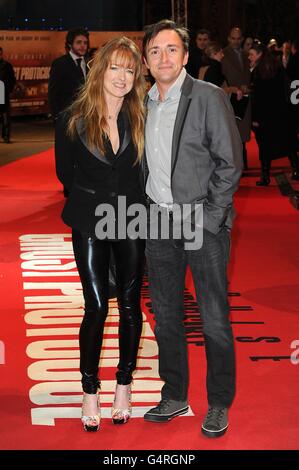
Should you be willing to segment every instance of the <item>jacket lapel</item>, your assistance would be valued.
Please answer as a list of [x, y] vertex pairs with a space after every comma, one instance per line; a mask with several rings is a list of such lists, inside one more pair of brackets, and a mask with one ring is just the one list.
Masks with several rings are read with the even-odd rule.
[[[105, 156], [99, 152], [99, 150], [95, 148], [91, 149], [87, 146], [87, 141], [83, 118], [79, 118], [76, 123], [77, 131], [81, 141], [88, 150], [91, 153], [97, 158], [103, 162], [107, 164], [112, 165]], [[127, 147], [130, 142], [131, 138], [131, 133], [129, 127], [129, 120], [127, 114], [124, 112], [123, 114], [125, 126], [125, 130], [123, 139], [120, 147], [116, 155], [117, 156], [121, 155]]]
[[172, 143], [171, 158], [171, 176], [173, 175], [177, 161], [181, 135], [186, 117], [191, 101], [191, 94], [193, 86], [193, 80], [187, 73], [187, 75], [182, 86], [182, 91], [177, 112], [174, 128]]
[[88, 150], [91, 153], [98, 159], [103, 162], [110, 165], [110, 164], [106, 157], [100, 153], [98, 149], [94, 148], [90, 149], [87, 144], [86, 132], [85, 131], [84, 120], [81, 116], [76, 122], [76, 126], [77, 132], [81, 141], [83, 144]]
[[124, 135], [121, 146], [120, 147], [116, 155], [118, 156], [122, 154], [128, 145], [131, 139], [131, 135], [129, 123], [129, 119], [126, 112], [123, 112], [124, 124], [125, 130]]

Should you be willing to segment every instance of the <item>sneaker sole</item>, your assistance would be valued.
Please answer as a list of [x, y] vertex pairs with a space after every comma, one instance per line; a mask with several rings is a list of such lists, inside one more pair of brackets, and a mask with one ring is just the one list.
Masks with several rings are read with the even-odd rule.
[[215, 438], [223, 436], [226, 432], [228, 428], [228, 425], [226, 428], [220, 431], [209, 431], [205, 429], [202, 426], [201, 430], [202, 434], [207, 437], [210, 438]]
[[153, 422], [166, 422], [170, 421], [174, 418], [178, 416], [186, 414], [189, 410], [189, 406], [187, 406], [187, 407], [177, 411], [170, 415], [163, 415], [165, 416], [151, 414], [147, 415], [147, 413], [144, 417], [145, 422], [146, 421]]

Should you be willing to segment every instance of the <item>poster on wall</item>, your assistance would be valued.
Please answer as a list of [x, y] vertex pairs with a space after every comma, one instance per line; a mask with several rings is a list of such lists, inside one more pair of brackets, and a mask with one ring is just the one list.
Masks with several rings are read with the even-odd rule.
[[[48, 82], [51, 65], [54, 59], [66, 53], [65, 48], [65, 43], [66, 31], [2, 31], [0, 33], [0, 44], [3, 49], [4, 55], [4, 59], [10, 62], [13, 66], [16, 78], [16, 85], [14, 91], [10, 96], [11, 100], [11, 113], [13, 116], [30, 114], [46, 114], [50, 113], [48, 102]], [[140, 48], [143, 36], [143, 32], [90, 32], [90, 48], [100, 48], [103, 44], [114, 37], [125, 35], [135, 41]]]

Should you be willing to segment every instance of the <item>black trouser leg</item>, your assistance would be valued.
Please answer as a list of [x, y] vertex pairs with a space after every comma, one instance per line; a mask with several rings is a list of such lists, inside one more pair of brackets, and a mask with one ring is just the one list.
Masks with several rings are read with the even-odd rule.
[[258, 186], [268, 186], [270, 182], [270, 177], [271, 161], [269, 158], [260, 151], [261, 171], [261, 175], [260, 180], [256, 182], [257, 187]]
[[[140, 291], [142, 276], [143, 246], [142, 241], [127, 240], [112, 242], [104, 241], [81, 234], [78, 230], [73, 230], [73, 245], [75, 257], [82, 285], [85, 304], [85, 314], [81, 325], [79, 337], [80, 349], [80, 367], [83, 389], [87, 393], [96, 393], [98, 381], [98, 367], [103, 337], [104, 325], [108, 311], [109, 285], [109, 262], [111, 245], [116, 257], [116, 267], [117, 273], [120, 305], [125, 305], [120, 314], [121, 318], [129, 312], [130, 331], [135, 330], [131, 335], [135, 340], [123, 341], [120, 337], [121, 349], [120, 355], [123, 360], [122, 365], [128, 381], [135, 367], [141, 328], [141, 314], [140, 305], [136, 306], [136, 302], [140, 297]], [[120, 333], [128, 334], [128, 329], [120, 328]], [[140, 267], [139, 271], [135, 271], [136, 266]], [[125, 321], [121, 319], [120, 323], [122, 326]]]
[[80, 369], [82, 376], [82, 384], [84, 392], [89, 393], [96, 393], [98, 378], [98, 370], [99, 358], [102, 344], [104, 324], [108, 311], [108, 276], [110, 252], [110, 246], [108, 242], [106, 243], [85, 235], [74, 229], [72, 235], [73, 246], [75, 258], [83, 289], [83, 294], [85, 302], [85, 313], [81, 324], [79, 336], [80, 352]]
[[297, 154], [297, 153], [294, 149], [289, 155], [288, 157], [293, 171], [292, 175], [292, 179], [297, 180], [299, 180], [299, 160]]
[[133, 240], [127, 239], [112, 243], [112, 248], [115, 259], [116, 267], [117, 292], [120, 320], [119, 321], [119, 342], [120, 358], [116, 375], [118, 384], [126, 385], [132, 382], [132, 373], [135, 369], [142, 327], [142, 314], [140, 302], [140, 298], [144, 264], [144, 240]]
[[3, 113], [3, 122], [2, 135], [4, 139], [5, 142], [9, 142], [10, 138], [10, 112], [8, 109], [7, 111]]

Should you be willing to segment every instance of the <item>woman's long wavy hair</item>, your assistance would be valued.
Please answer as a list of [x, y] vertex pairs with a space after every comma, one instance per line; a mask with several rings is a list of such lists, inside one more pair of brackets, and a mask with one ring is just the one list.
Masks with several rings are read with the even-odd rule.
[[130, 122], [133, 142], [137, 152], [137, 161], [141, 161], [144, 145], [144, 108], [145, 82], [142, 73], [142, 67], [141, 54], [135, 43], [131, 39], [124, 37], [112, 39], [96, 52], [85, 83], [80, 90], [77, 98], [69, 108], [70, 116], [68, 124], [68, 132], [71, 137], [74, 137], [76, 130], [76, 121], [82, 117], [85, 123], [85, 129], [87, 140], [87, 144], [89, 148], [97, 148], [101, 153], [105, 154], [104, 140], [108, 133], [109, 125], [106, 118], [108, 113], [105, 97], [104, 88], [104, 75], [107, 69], [111, 64], [112, 55], [116, 51], [113, 61], [117, 64], [129, 68], [133, 68], [135, 72], [132, 90], [124, 97], [123, 109], [127, 114]]

